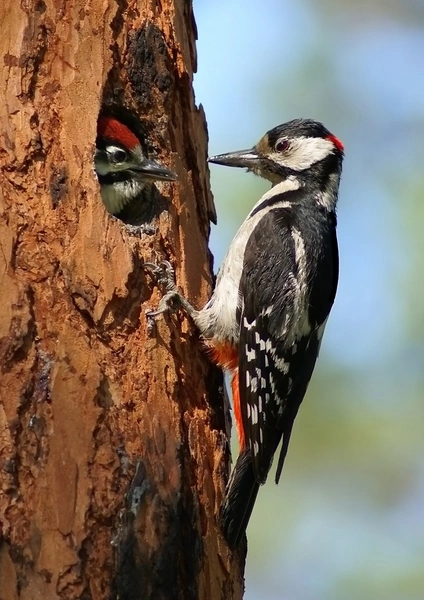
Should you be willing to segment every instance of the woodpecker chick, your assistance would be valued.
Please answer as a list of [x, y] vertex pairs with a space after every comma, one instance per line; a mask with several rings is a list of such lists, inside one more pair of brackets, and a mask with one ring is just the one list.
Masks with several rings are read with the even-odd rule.
[[140, 141], [128, 127], [116, 119], [101, 115], [98, 120], [98, 125], [94, 163], [96, 173], [100, 184], [103, 203], [110, 214], [115, 215], [119, 213], [125, 205], [138, 198], [146, 184], [156, 181], [175, 181], [178, 177], [173, 171], [153, 160], [149, 159], [144, 155]]
[[344, 151], [342, 143], [320, 123], [310, 120], [298, 119], [272, 129], [251, 149], [211, 157], [209, 162], [236, 167], [243, 167], [272, 182], [272, 187], [254, 206], [234, 237], [219, 273], [212, 297], [202, 310], [195, 311], [170, 280], [171, 272], [168, 264], [156, 269], [167, 292], [157, 310], [149, 314], [155, 316], [179, 305], [185, 309], [199, 329], [218, 364], [231, 371], [234, 412], [239, 441], [240, 453], [230, 478], [220, 516], [220, 524], [230, 547], [235, 548], [244, 536], [260, 484], [265, 483], [277, 448], [282, 443], [275, 477], [278, 484], [286, 455], [294, 421], [315, 367], [324, 330], [336, 293], [338, 278], [338, 254], [336, 232], [336, 206]]

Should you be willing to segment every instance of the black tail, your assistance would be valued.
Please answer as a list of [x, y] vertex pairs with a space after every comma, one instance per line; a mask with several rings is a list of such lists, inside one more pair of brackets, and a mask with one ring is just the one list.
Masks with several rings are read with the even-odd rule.
[[283, 433], [283, 441], [282, 446], [279, 457], [275, 478], [275, 483], [278, 485], [284, 464], [288, 449], [291, 434], [294, 422], [294, 418], [288, 422], [285, 429]]
[[255, 502], [259, 487], [259, 483], [255, 479], [250, 451], [245, 449], [238, 457], [228, 483], [226, 495], [220, 511], [219, 521], [221, 529], [229, 547], [234, 550], [240, 543], [245, 533]]

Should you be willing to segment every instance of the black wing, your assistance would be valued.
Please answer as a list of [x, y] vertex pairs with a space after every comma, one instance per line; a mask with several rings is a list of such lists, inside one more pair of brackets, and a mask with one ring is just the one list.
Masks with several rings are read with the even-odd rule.
[[283, 443], [277, 473], [277, 482], [283, 465], [294, 420], [305, 393], [314, 368], [325, 323], [336, 294], [338, 274], [338, 261], [335, 216], [323, 211], [305, 218], [298, 209], [272, 208], [261, 220], [260, 226], [253, 231], [246, 246], [245, 261], [240, 286], [241, 296], [244, 300], [240, 316], [239, 369], [240, 395], [243, 423], [247, 443], [251, 453], [256, 480], [261, 483], [265, 482], [275, 452], [283, 435]]

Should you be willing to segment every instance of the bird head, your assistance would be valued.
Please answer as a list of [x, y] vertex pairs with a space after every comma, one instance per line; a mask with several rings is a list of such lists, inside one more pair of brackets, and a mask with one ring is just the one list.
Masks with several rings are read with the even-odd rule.
[[94, 166], [101, 188], [102, 199], [108, 211], [112, 214], [118, 214], [126, 204], [137, 198], [146, 184], [155, 181], [175, 181], [178, 177], [173, 171], [153, 160], [147, 158], [144, 153], [139, 139], [128, 127], [116, 119], [105, 116], [99, 116], [98, 125]]
[[301, 184], [307, 184], [308, 180], [336, 172], [340, 173], [344, 150], [343, 144], [320, 123], [312, 120], [304, 119], [297, 119], [276, 127], [267, 132], [256, 145], [249, 149], [219, 155], [209, 158], [209, 162], [236, 167], [243, 167], [270, 181], [275, 185], [289, 178], [294, 178]]

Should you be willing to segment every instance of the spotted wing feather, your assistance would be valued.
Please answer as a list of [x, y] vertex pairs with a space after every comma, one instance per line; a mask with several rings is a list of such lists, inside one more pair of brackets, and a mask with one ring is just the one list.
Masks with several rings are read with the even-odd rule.
[[309, 383], [315, 364], [325, 322], [333, 302], [337, 285], [338, 267], [335, 225], [329, 221], [326, 229], [324, 217], [328, 222], [328, 215], [322, 215], [323, 223], [310, 223], [310, 231], [300, 231], [293, 210], [280, 208], [271, 211], [262, 219], [261, 228], [254, 230], [246, 246], [245, 265], [261, 265], [260, 273], [244, 268], [240, 284], [241, 296], [244, 300], [240, 313], [240, 344], [239, 361], [240, 401], [246, 441], [251, 452], [256, 481], [263, 483], [266, 479], [275, 452], [282, 438], [283, 442], [277, 476], [281, 472], [294, 420]]

